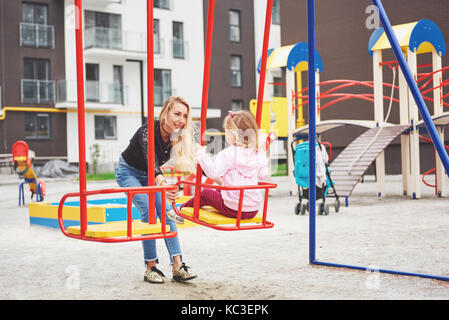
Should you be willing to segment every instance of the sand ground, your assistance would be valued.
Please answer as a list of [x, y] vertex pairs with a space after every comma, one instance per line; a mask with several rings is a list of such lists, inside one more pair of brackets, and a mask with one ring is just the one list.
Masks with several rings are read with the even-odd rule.
[[[335, 299], [362, 300], [399, 299], [403, 300], [426, 299], [449, 299], [449, 282], [423, 278], [309, 265], [309, 216], [294, 215], [294, 208], [299, 199], [295, 196], [289, 196], [286, 177], [272, 178], [280, 186], [272, 192], [269, 201], [269, 220], [275, 223], [274, 229], [232, 232], [219, 231], [199, 226], [178, 230], [184, 259], [198, 275], [198, 279], [184, 284], [168, 281], [160, 286], [143, 282], [143, 266], [141, 242], [107, 244], [76, 240], [66, 237], [58, 230], [29, 224], [28, 207], [18, 207], [18, 180], [7, 180], [4, 175], [0, 180], [0, 299], [14, 300], [21, 299], [121, 299], [166, 299], [171, 300], [194, 299], [241, 299], [286, 300]], [[320, 261], [428, 274], [449, 277], [449, 201], [447, 197], [435, 198], [432, 188], [422, 185], [422, 199], [414, 200], [402, 195], [401, 176], [387, 176], [387, 191], [384, 199], [376, 199], [376, 184], [373, 177], [368, 176], [363, 183], [358, 184], [349, 200], [349, 207], [342, 206], [337, 214], [332, 207], [329, 216], [317, 216], [316, 258]], [[46, 201], [59, 201], [63, 194], [78, 191], [78, 183], [72, 180], [50, 179], [47, 183]], [[163, 240], [157, 241], [161, 269], [167, 276], [171, 275], [168, 256]], [[88, 190], [116, 187], [115, 181], [88, 183]], [[327, 199], [332, 204], [334, 199]]]

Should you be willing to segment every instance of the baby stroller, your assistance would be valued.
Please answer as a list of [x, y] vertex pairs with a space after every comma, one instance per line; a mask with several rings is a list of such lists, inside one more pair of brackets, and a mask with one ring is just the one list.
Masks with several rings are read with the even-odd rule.
[[[294, 174], [296, 183], [298, 186], [298, 192], [299, 202], [296, 206], [295, 211], [296, 216], [299, 214], [304, 215], [309, 209], [308, 203], [309, 195], [309, 142], [305, 142], [297, 144], [297, 141], [293, 141], [291, 146], [294, 160]], [[334, 206], [336, 212], [339, 212], [340, 203], [339, 199], [330, 176], [330, 169], [328, 166], [328, 157], [325, 146], [317, 142], [316, 145], [316, 200], [322, 199], [322, 201], [319, 205], [318, 215], [329, 215], [329, 205], [325, 202], [327, 195], [333, 195], [336, 199]], [[307, 199], [307, 201], [303, 201], [303, 199]]]

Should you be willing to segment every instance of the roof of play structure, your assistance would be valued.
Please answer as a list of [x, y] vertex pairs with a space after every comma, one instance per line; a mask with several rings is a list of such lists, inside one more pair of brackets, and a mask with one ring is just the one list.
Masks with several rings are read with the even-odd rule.
[[[287, 67], [289, 70], [302, 71], [308, 70], [308, 46], [306, 42], [298, 42], [298, 43], [277, 48], [272, 48], [268, 50], [267, 69]], [[315, 49], [315, 69], [318, 69], [321, 73], [323, 67], [321, 58], [318, 52]], [[257, 72], [260, 73], [261, 65], [261, 57], [258, 63]]]
[[[400, 45], [404, 49], [408, 47], [411, 51], [416, 51], [418, 54], [432, 52], [432, 48], [435, 48], [437, 52], [443, 56], [446, 50], [444, 38], [442, 32], [435, 23], [426, 19], [420, 20], [420, 21], [393, 26], [393, 29]], [[374, 51], [388, 49], [392, 48], [383, 28], [379, 28], [374, 31], [369, 40], [369, 52], [371, 56]]]

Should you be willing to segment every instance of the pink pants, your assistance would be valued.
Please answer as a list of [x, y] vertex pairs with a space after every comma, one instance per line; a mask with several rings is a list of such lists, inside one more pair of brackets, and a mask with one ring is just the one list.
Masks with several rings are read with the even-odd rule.
[[[237, 218], [237, 210], [231, 209], [225, 205], [224, 205], [222, 196], [220, 191], [206, 188], [201, 191], [200, 198], [200, 207], [206, 206], [210, 206], [218, 210], [222, 215], [233, 218]], [[241, 219], [250, 219], [254, 217], [258, 212], [258, 210], [254, 211], [241, 212]], [[192, 198], [186, 202], [181, 206], [181, 210], [184, 207], [194, 207], [194, 198]]]

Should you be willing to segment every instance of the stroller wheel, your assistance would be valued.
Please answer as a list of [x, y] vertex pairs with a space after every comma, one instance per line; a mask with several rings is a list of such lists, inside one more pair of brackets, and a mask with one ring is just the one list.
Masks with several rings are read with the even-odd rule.
[[329, 215], [330, 209], [329, 211], [329, 206], [330, 205], [326, 204], [324, 206], [324, 213], [325, 215]]
[[339, 212], [340, 205], [340, 201], [338, 199], [334, 204], [335, 211], [338, 212]]
[[323, 215], [324, 211], [324, 204], [322, 203], [320, 203], [319, 206], [318, 214], [321, 215]]
[[308, 210], [308, 206], [306, 204], [302, 204], [301, 206], [301, 210], [300, 211], [301, 215], [305, 215], [306, 210]]
[[298, 215], [300, 214], [301, 208], [302, 208], [301, 203], [298, 203], [295, 208], [295, 214]]

